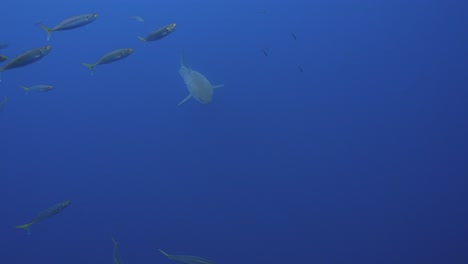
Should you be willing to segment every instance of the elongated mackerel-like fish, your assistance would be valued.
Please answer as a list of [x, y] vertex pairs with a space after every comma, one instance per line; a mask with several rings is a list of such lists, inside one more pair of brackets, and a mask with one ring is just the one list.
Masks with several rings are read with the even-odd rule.
[[160, 252], [170, 259], [173, 260], [187, 264], [213, 264], [215, 263], [211, 261], [200, 257], [185, 255], [172, 255], [167, 253], [160, 249], [159, 250]]
[[95, 21], [98, 16], [99, 15], [95, 13], [92, 13], [88, 14], [84, 14], [68, 18], [61, 22], [53, 28], [49, 28], [39, 23], [35, 24], [38, 26], [42, 29], [47, 33], [47, 40], [50, 40], [51, 34], [52, 32], [57, 31], [68, 30], [80, 27], [88, 24], [94, 21]]
[[67, 200], [67, 201], [57, 204], [41, 212], [32, 220], [28, 223], [23, 225], [19, 225], [15, 228], [21, 229], [25, 229], [28, 233], [29, 235], [30, 231], [30, 226], [36, 223], [45, 219], [53, 216], [59, 213], [64, 209], [69, 206], [71, 202]]
[[163, 38], [168, 35], [176, 29], [176, 24], [174, 23], [172, 23], [157, 29], [151, 32], [144, 38], [140, 36], [138, 36], [139, 39], [144, 42], [151, 41], [155, 41]]
[[0, 68], [0, 72], [2, 71], [11, 69], [25, 66], [37, 61], [41, 59], [48, 54], [51, 50], [51, 46], [49, 45], [30, 50], [25, 52], [15, 57], [2, 67]]
[[120, 49], [109, 52], [102, 56], [99, 60], [92, 64], [88, 63], [83, 63], [81, 64], [88, 68], [93, 72], [95, 67], [99, 65], [111, 63], [122, 59], [127, 57], [128, 56], [133, 53], [133, 49], [131, 48], [123, 48], [125, 49]]

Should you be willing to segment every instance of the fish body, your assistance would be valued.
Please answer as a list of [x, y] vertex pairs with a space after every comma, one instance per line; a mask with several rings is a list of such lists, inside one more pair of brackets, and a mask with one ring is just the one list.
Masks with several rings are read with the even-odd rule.
[[0, 62], [6, 61], [8, 58], [6, 56], [2, 55], [0, 55]]
[[20, 88], [24, 90], [27, 94], [29, 91], [38, 92], [44, 92], [49, 91], [53, 89], [53, 86], [49, 85], [36, 85], [28, 87], [24, 86], [20, 86]]
[[213, 93], [213, 89], [218, 88], [225, 85], [212, 85], [208, 79], [204, 75], [197, 71], [195, 71], [185, 65], [183, 56], [181, 56], [179, 73], [183, 79], [189, 91], [189, 95], [183, 100], [178, 104], [180, 105], [182, 104], [192, 97], [201, 103], [207, 104], [212, 102]]
[[51, 50], [51, 46], [49, 45], [30, 50], [25, 52], [15, 57], [2, 67], [0, 68], [0, 72], [6, 70], [25, 66], [37, 61], [41, 59], [48, 54]]
[[151, 41], [155, 41], [163, 38], [173, 32], [176, 28], [176, 24], [174, 23], [173, 23], [157, 29], [151, 32], [144, 38], [140, 36], [138, 36], [139, 39], [144, 42]]
[[88, 14], [84, 14], [68, 18], [61, 22], [57, 25], [55, 27], [51, 28], [46, 27], [40, 23], [36, 24], [47, 33], [47, 40], [50, 40], [51, 34], [52, 32], [57, 31], [68, 30], [77, 28], [88, 24], [94, 21], [95, 21], [98, 16], [99, 15], [95, 13], [92, 13]]
[[59, 213], [63, 210], [70, 205], [71, 202], [67, 200], [67, 201], [57, 204], [41, 212], [32, 220], [28, 223], [23, 225], [19, 225], [15, 227], [19, 229], [26, 229], [29, 235], [30, 226], [36, 223], [45, 219], [53, 216]]
[[94, 68], [99, 65], [111, 63], [122, 59], [127, 57], [134, 52], [132, 48], [123, 48], [125, 49], [120, 49], [109, 52], [104, 55], [97, 61], [93, 64], [85, 63], [82, 64], [94, 72]]

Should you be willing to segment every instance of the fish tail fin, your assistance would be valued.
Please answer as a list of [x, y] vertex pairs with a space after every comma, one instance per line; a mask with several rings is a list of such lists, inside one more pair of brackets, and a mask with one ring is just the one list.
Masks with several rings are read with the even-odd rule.
[[140, 40], [144, 43], [148, 42], [147, 41], [146, 39], [140, 36], [137, 36], [139, 40]]
[[26, 230], [28, 235], [30, 234], [30, 229], [31, 223], [27, 224], [21, 225], [16, 226], [17, 229], [22, 229]]
[[51, 34], [53, 30], [50, 28], [46, 27], [40, 23], [37, 23], [35, 24], [47, 33], [47, 41], [49, 41], [51, 37]]
[[94, 69], [96, 65], [94, 64], [82, 63], [82, 65], [90, 69], [91, 70], [91, 74], [95, 73], [94, 72]]
[[25, 86], [20, 85], [19, 87], [25, 91], [26, 95], [28, 95], [28, 94], [30, 90], [31, 89]]
[[220, 88], [224, 86], [224, 84], [219, 84], [221, 85], [215, 85], [214, 84], [213, 89]]
[[159, 251], [167, 257], [169, 257], [169, 254], [168, 254], [162, 250], [160, 248]]

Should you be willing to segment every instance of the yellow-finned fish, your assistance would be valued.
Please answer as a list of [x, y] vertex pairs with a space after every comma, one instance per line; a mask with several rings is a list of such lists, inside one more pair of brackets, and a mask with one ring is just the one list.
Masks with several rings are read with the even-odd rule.
[[131, 48], [123, 48], [125, 49], [120, 49], [109, 52], [102, 56], [98, 61], [93, 64], [85, 63], [81, 63], [85, 66], [90, 69], [92, 73], [94, 72], [94, 68], [99, 65], [111, 63], [122, 59], [128, 56], [133, 53], [133, 49]]
[[151, 32], [144, 38], [140, 36], [138, 36], [139, 39], [144, 42], [151, 41], [155, 41], [161, 39], [166, 36], [168, 35], [176, 29], [176, 24], [174, 23], [172, 23], [157, 29]]
[[48, 46], [45, 46], [30, 50], [23, 53], [15, 57], [2, 67], [0, 68], [0, 72], [3, 71], [28, 65], [41, 59], [48, 54], [51, 50], [51, 45], [46, 45]]
[[30, 226], [36, 223], [45, 219], [53, 216], [59, 213], [63, 210], [70, 205], [71, 202], [68, 200], [61, 203], [55, 205], [41, 212], [32, 220], [28, 223], [23, 225], [19, 225], [15, 227], [17, 228], [26, 230], [30, 235]]
[[89, 14], [84, 14], [76, 16], [71, 17], [64, 20], [57, 25], [55, 27], [51, 28], [46, 27], [40, 23], [36, 23], [36, 25], [40, 27], [42, 29], [47, 33], [47, 39], [49, 42], [52, 32], [57, 31], [68, 30], [80, 27], [88, 24], [94, 21], [95, 21], [98, 16], [99, 15], [95, 13], [91, 13]]
[[184, 255], [171, 255], [167, 253], [160, 249], [159, 250], [160, 252], [170, 259], [173, 260], [184, 263], [189, 264], [213, 264], [215, 263], [211, 261], [200, 257]]

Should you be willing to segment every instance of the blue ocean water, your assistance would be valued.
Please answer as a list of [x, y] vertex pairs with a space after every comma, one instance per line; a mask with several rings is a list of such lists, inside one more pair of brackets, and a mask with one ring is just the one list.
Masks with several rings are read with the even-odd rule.
[[[123, 263], [174, 263], [158, 252], [159, 248], [173, 254], [201, 256], [218, 264], [253, 263], [468, 263], [468, 222], [466, 180], [468, 169], [468, 81], [467, 77], [468, 45], [468, 6], [460, 1], [305, 0], [277, 1], [128, 1], [58, 1], [2, 0], [0, 43], [9, 44], [0, 53], [11, 58], [27, 50], [49, 44], [53, 46], [51, 54], [28, 66], [1, 72], [0, 95], [10, 98], [0, 115], [0, 262], [17, 264], [36, 263], [112, 263], [112, 236], [118, 241]], [[187, 63], [214, 83], [226, 85], [214, 91], [213, 103], [205, 105], [192, 99], [180, 106], [176, 106], [189, 93], [178, 71], [180, 54], [184, 52]], [[35, 22], [51, 27], [72, 15], [97, 12], [98, 20], [81, 28], [53, 33], [50, 42]], [[13, 227], [29, 222], [38, 212], [67, 199], [72, 204], [61, 213], [32, 226], [30, 235]], [[120, 48], [134, 48], [134, 53], [121, 61], [96, 67], [94, 75], [80, 63], [96, 61], [103, 53]], [[163, 40], [144, 44], [136, 38], [169, 23], [177, 23], [177, 29]], [[54, 84], [53, 92], [25, 94], [18, 85]], [[134, 15], [145, 18], [143, 23], [127, 18]]]

